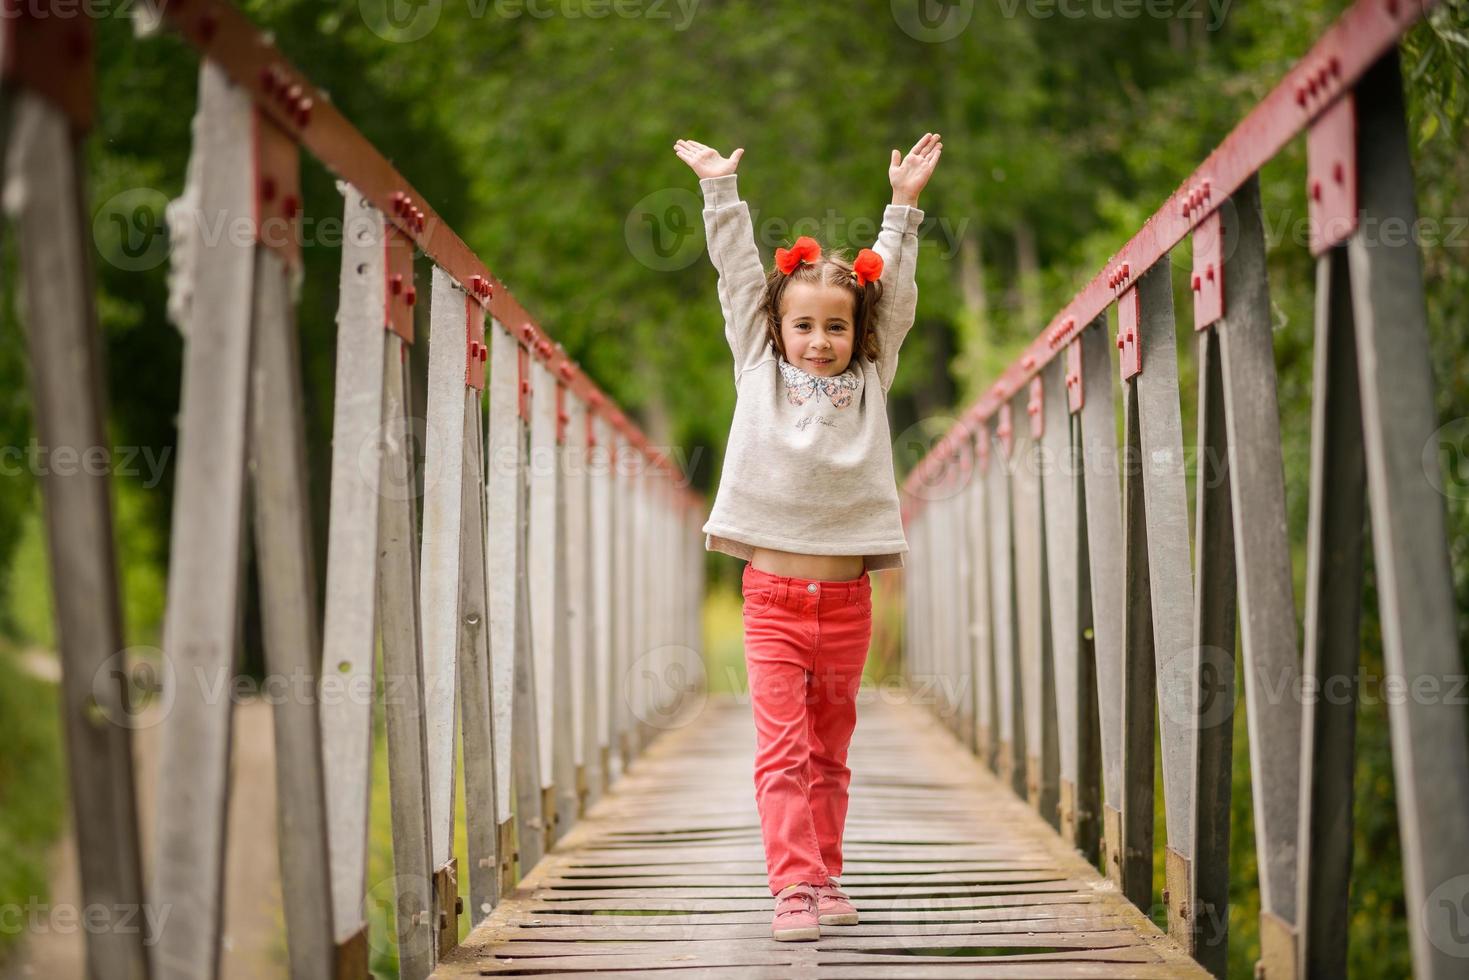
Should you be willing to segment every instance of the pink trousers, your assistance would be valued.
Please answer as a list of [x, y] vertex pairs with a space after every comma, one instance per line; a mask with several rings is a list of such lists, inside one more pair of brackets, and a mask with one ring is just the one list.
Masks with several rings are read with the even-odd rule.
[[747, 564], [742, 577], [745, 659], [757, 739], [754, 779], [771, 895], [795, 881], [819, 885], [841, 874], [843, 837], [851, 771], [845, 764], [856, 721], [856, 698], [872, 634], [871, 580], [868, 573], [847, 581], [816, 580], [774, 575]]

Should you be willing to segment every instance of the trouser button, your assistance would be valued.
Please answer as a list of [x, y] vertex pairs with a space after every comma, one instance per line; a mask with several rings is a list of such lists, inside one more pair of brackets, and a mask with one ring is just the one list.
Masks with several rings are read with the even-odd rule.
[[808, 592], [813, 594], [817, 592], [818, 588], [817, 584], [813, 582], [808, 584], [807, 589]]

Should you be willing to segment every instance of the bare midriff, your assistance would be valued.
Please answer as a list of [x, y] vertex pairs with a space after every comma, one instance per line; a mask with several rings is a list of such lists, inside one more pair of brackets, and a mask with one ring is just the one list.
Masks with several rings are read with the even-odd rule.
[[749, 563], [758, 570], [781, 576], [827, 581], [846, 581], [859, 578], [865, 570], [865, 558], [860, 555], [806, 555], [772, 549], [756, 547]]

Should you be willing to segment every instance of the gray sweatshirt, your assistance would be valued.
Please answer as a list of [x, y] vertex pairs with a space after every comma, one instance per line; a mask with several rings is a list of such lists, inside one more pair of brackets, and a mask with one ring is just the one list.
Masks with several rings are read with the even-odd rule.
[[766, 274], [754, 238], [748, 205], [738, 198], [735, 175], [701, 179], [708, 252], [718, 273], [718, 292], [733, 358], [737, 400], [715, 504], [705, 526], [706, 548], [749, 560], [756, 546], [809, 555], [863, 555], [868, 570], [903, 566], [907, 549], [894, 472], [886, 404], [902, 342], [914, 321], [917, 293], [914, 275], [922, 210], [904, 205], [888, 204], [874, 249], [883, 257], [883, 295], [875, 314], [881, 357], [875, 364], [855, 353], [846, 371], [832, 378], [812, 375], [782, 358], [768, 340], [761, 308]]

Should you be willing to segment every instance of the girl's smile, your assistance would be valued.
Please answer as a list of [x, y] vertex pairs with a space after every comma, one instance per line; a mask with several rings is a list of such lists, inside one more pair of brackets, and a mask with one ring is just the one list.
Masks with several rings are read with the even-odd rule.
[[846, 370], [851, 361], [854, 339], [854, 299], [850, 292], [837, 287], [797, 281], [788, 286], [782, 298], [781, 336], [787, 360], [812, 374], [823, 376], [839, 375]]

